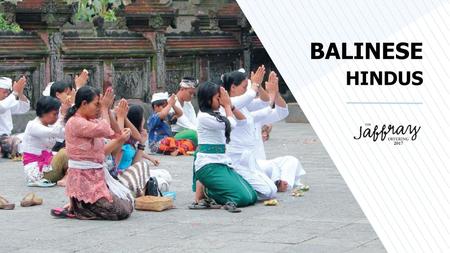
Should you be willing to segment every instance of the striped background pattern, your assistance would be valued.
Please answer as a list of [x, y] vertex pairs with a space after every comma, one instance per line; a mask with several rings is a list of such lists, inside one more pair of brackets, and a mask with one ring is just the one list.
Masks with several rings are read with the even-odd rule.
[[[240, 6], [327, 150], [344, 179], [388, 252], [450, 252], [450, 141], [450, 1], [438, 0], [381, 0], [377, 1], [361, 0], [237, 0]], [[423, 42], [423, 60], [310, 60], [310, 42], [320, 42], [326, 44], [330, 42], [402, 42]], [[387, 86], [346, 86], [346, 71], [387, 71], [423, 71], [424, 83], [419, 86], [402, 86], [398, 84]], [[352, 136], [359, 136], [359, 127], [366, 124], [377, 125], [389, 124], [421, 126], [417, 139], [396, 146], [390, 141], [354, 140]]]

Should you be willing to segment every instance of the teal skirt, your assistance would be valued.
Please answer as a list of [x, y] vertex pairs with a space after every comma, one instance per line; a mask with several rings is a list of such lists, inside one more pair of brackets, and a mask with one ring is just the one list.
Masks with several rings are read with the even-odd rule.
[[204, 166], [195, 172], [195, 178], [201, 182], [205, 187], [205, 192], [208, 197], [214, 199], [219, 204], [223, 205], [229, 202], [233, 202], [239, 207], [243, 207], [253, 205], [257, 200], [257, 193], [250, 184], [231, 168], [223, 164], [209, 164]]

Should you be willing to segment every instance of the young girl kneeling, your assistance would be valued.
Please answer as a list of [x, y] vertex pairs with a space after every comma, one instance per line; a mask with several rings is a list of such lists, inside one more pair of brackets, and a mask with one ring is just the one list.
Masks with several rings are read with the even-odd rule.
[[[199, 145], [197, 149], [196, 159], [194, 163], [194, 183], [197, 183], [196, 190], [196, 202], [191, 207], [191, 209], [202, 209], [199, 202], [205, 197], [213, 200], [217, 203], [224, 206], [230, 212], [240, 211], [236, 208], [254, 204], [257, 199], [257, 195], [253, 187], [231, 168], [231, 160], [225, 153], [225, 144], [230, 141], [230, 134], [231, 130], [237, 123], [232, 114], [239, 120], [245, 120], [245, 117], [236, 109], [232, 107], [230, 99], [225, 89], [216, 84], [210, 82], [206, 82], [199, 87], [198, 94], [198, 102], [200, 111], [198, 114], [198, 126], [197, 128]], [[226, 117], [220, 114], [219, 109], [222, 105], [224, 109]]]

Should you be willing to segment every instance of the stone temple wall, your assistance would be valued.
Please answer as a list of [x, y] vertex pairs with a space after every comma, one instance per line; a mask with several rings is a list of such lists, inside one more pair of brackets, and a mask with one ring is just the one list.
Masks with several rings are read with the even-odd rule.
[[[103, 89], [109, 86], [114, 87], [118, 98], [124, 98], [144, 103], [149, 101], [153, 92], [160, 91], [176, 92], [179, 81], [183, 76], [192, 76], [201, 81], [217, 81], [222, 73], [242, 68], [250, 71], [263, 63], [268, 70], [277, 70], [236, 2], [231, 0], [190, 0], [186, 1], [158, 0], [136, 0], [117, 12], [117, 21], [112, 23], [103, 20], [92, 22], [84, 22], [72, 20], [76, 9], [62, 0], [24, 0], [16, 5], [0, 3], [0, 9], [10, 21], [15, 21], [23, 28], [24, 32], [16, 33], [0, 31], [0, 75], [16, 79], [23, 75], [27, 76], [28, 84], [25, 92], [34, 106], [48, 82], [59, 80], [72, 81], [75, 75], [86, 69], [90, 72], [89, 85]], [[288, 101], [294, 102], [293, 97], [281, 79], [281, 91]]]

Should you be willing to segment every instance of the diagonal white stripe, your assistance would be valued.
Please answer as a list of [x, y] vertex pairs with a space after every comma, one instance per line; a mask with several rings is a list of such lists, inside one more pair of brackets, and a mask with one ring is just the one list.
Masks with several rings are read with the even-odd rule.
[[[449, 135], [446, 130], [450, 127], [448, 114], [450, 107], [448, 101], [450, 75], [448, 69], [450, 57], [446, 49], [450, 44], [449, 1], [362, 1], [352, 0], [340, 1], [322, 0], [282, 1], [264, 0], [258, 1], [240, 0], [238, 2], [320, 138], [352, 192], [388, 251], [397, 252], [448, 252], [450, 248], [448, 240], [450, 222], [448, 193], [450, 189], [448, 163], [450, 159], [448, 153]], [[385, 41], [390, 42], [423, 42], [423, 60], [350, 60], [346, 61], [324, 60], [309, 60], [310, 45], [312, 41], [329, 42]], [[421, 125], [422, 128], [416, 141], [397, 146], [387, 143], [355, 142], [352, 137], [363, 123], [381, 124], [385, 123]], [[345, 71], [371, 70], [410, 71], [423, 70], [424, 83], [420, 86], [368, 86], [362, 87], [346, 86]], [[388, 104], [371, 104], [349, 105], [347, 101], [419, 101], [420, 105]]]

